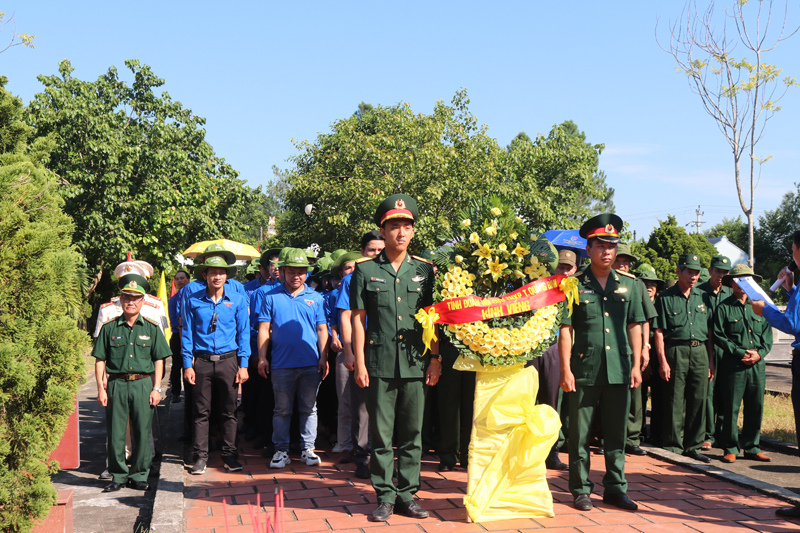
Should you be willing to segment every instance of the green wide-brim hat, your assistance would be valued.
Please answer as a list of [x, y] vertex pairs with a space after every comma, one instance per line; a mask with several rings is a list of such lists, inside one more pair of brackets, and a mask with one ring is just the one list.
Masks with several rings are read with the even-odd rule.
[[297, 248], [285, 248], [281, 250], [278, 265], [280, 267], [289, 267], [306, 268], [310, 270], [314, 267], [310, 264], [305, 250]]
[[731, 260], [725, 256], [716, 256], [711, 259], [710, 268], [716, 268], [721, 270], [730, 271], [732, 266]]
[[722, 279], [722, 284], [731, 288], [731, 280], [735, 278], [747, 276], [751, 276], [756, 282], [760, 283], [763, 278], [759, 275], [754, 274], [753, 270], [747, 264], [738, 264], [731, 268], [728, 274], [724, 275]]
[[350, 251], [338, 257], [331, 267], [331, 272], [336, 274], [340, 273], [342, 268], [346, 263], [354, 261], [363, 258], [362, 254], [358, 251]]
[[704, 268], [700, 262], [700, 258], [699, 254], [695, 253], [689, 253], [680, 255], [678, 261], [678, 266], [684, 266], [690, 269], [699, 271]]
[[410, 196], [405, 194], [395, 194], [385, 199], [377, 208], [374, 219], [377, 226], [382, 227], [385, 222], [392, 219], [410, 219], [413, 223], [418, 219], [419, 214], [416, 200]]
[[218, 255], [223, 257], [226, 263], [231, 264], [235, 263], [236, 259], [235, 254], [217, 243], [215, 243], [208, 246], [205, 251], [197, 256], [194, 261], [197, 265], [205, 263], [205, 258], [211, 255]]
[[344, 249], [338, 249], [336, 250], [330, 254], [330, 259], [335, 263], [336, 260], [342, 255], [348, 252]]
[[330, 272], [334, 262], [329, 256], [324, 256], [319, 258], [316, 264], [320, 272]]
[[[210, 257], [206, 257], [202, 264], [196, 265], [194, 269], [194, 274], [196, 278], [202, 280], [202, 274], [208, 270], [208, 268], [225, 268], [228, 278], [234, 278], [237, 269], [235, 265], [230, 264], [222, 257], [218, 255], [214, 255]], [[233, 261], [235, 261], [234, 257]]]
[[617, 215], [609, 213], [605, 213], [597, 215], [584, 222], [579, 231], [580, 236], [588, 241], [592, 238], [596, 238], [600, 241], [615, 244], [619, 243], [619, 234], [623, 226], [623, 220]]
[[654, 281], [657, 285], [657, 291], [661, 291], [664, 288], [665, 282], [656, 275], [655, 271], [647, 270], [641, 272], [638, 277], [643, 281]]
[[282, 248], [270, 248], [262, 253], [260, 260], [261, 264], [268, 268], [269, 265], [269, 258], [273, 256], [279, 256]]
[[148, 281], [145, 277], [135, 273], [127, 273], [118, 278], [117, 285], [121, 293], [126, 294], [146, 295], [150, 290], [150, 285]]
[[627, 243], [619, 242], [617, 250], [617, 257], [622, 256], [627, 256], [633, 259], [633, 261], [638, 261], [639, 258], [633, 254], [630, 245]]

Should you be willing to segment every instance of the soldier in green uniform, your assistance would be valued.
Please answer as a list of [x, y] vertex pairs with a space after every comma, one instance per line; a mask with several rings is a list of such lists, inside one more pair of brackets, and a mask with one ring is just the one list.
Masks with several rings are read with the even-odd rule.
[[[697, 288], [709, 293], [712, 316], [720, 303], [732, 295], [732, 289], [728, 286], [724, 286], [722, 282], [723, 278], [731, 268], [731, 260], [724, 256], [714, 256], [711, 261], [711, 265], [708, 271], [710, 276], [708, 280], [698, 284]], [[705, 439], [702, 446], [702, 450], [710, 450], [715, 441], [715, 432], [721, 425], [722, 421], [715, 418], [716, 407], [719, 403], [714, 391], [717, 378], [715, 376], [709, 381], [706, 405], [706, 430]], [[722, 356], [721, 348], [715, 344], [715, 362], [717, 366]]]
[[579, 305], [575, 306], [571, 316], [565, 313], [559, 335], [559, 352], [561, 363], [561, 389], [569, 394], [569, 487], [576, 509], [587, 511], [593, 507], [589, 496], [594, 485], [589, 478], [590, 460], [588, 439], [593, 415], [599, 404], [601, 422], [605, 437], [604, 450], [606, 473], [603, 479], [604, 490], [603, 501], [626, 510], [635, 510], [639, 507], [628, 498], [624, 471], [627, 416], [630, 405], [630, 390], [640, 386], [641, 323], [645, 320], [641, 305], [641, 299], [634, 276], [613, 270], [612, 266], [616, 258], [622, 220], [614, 214], [602, 214], [587, 220], [580, 229], [580, 235], [587, 240], [587, 253], [591, 261], [590, 266], [578, 275]]
[[[379, 505], [372, 515], [376, 521], [388, 521], [396, 507], [401, 514], [416, 518], [426, 518], [429, 514], [412, 499], [420, 486], [421, 450], [421, 435], [426, 385], [435, 385], [441, 373], [438, 344], [435, 340], [426, 354], [422, 341], [421, 328], [414, 317], [419, 309], [432, 304], [434, 274], [433, 263], [408, 254], [407, 249], [414, 235], [414, 224], [418, 216], [416, 201], [405, 194], [396, 194], [383, 201], [376, 210], [375, 221], [385, 239], [385, 248], [379, 255], [359, 261], [352, 276], [350, 292], [350, 307], [352, 311], [352, 343], [355, 356], [355, 383], [364, 389], [372, 443], [370, 466], [371, 481], [376, 492]], [[392, 439], [395, 428], [398, 459], [397, 487], [392, 480], [394, 459]]]
[[[98, 390], [98, 402], [106, 408], [106, 419], [108, 442], [108, 468], [113, 480], [103, 491], [108, 492], [118, 491], [125, 485], [136, 490], [148, 490], [147, 480], [152, 459], [150, 440], [154, 408], [161, 400], [161, 382], [165, 358], [171, 356], [171, 351], [157, 323], [139, 314], [150, 287], [148, 281], [138, 274], [126, 274], [119, 278], [117, 284], [121, 292], [122, 315], [110, 320], [103, 325], [96, 340], [92, 354], [96, 358], [95, 373]], [[132, 445], [131, 466], [126, 465], [125, 450], [126, 430], [130, 418], [132, 432]], [[108, 374], [106, 387], [104, 383], [104, 373]]]
[[[718, 407], [721, 423], [717, 436], [717, 443], [724, 451], [723, 462], [731, 463], [736, 460], [739, 450], [743, 449], [745, 458], [769, 463], [771, 458], [763, 454], [759, 446], [765, 388], [765, 358], [772, 348], [773, 340], [772, 328], [763, 317], [755, 314], [751, 306], [747, 304], [747, 295], [736, 283], [736, 279], [743, 276], [752, 276], [757, 282], [762, 281], [747, 265], [739, 264], [723, 277], [723, 284], [727, 287], [732, 287], [733, 294], [718, 305], [714, 317], [714, 340], [722, 355], [718, 360]], [[744, 401], [742, 433], [740, 437], [737, 425], [739, 410]]]
[[[642, 416], [639, 427], [634, 429], [640, 436], [641, 442], [645, 427], [644, 423], [647, 400], [651, 400], [651, 418], [649, 438], [651, 442], [659, 442], [658, 428], [661, 404], [660, 392], [659, 359], [654, 353], [648, 365], [643, 367], [641, 392]], [[657, 276], [653, 267], [647, 263], [639, 265], [637, 269], [639, 273], [638, 279], [644, 283], [647, 296], [652, 304], [658, 292], [664, 288], [664, 281]], [[653, 347], [654, 339], [656, 315], [648, 321], [650, 333], [646, 341]], [[629, 432], [631, 431], [629, 418]]]
[[[625, 448], [626, 453], [640, 456], [647, 454], [639, 445], [641, 441], [641, 433], [644, 417], [644, 412], [641, 391], [637, 389], [631, 389], [631, 401], [627, 427], [627, 436]], [[640, 278], [635, 278], [645, 318], [642, 324], [642, 346], [640, 358], [640, 368], [642, 372], [648, 367], [650, 360], [650, 323], [657, 315], [654, 305], [649, 296], [644, 282]], [[629, 273], [632, 263], [640, 259], [631, 253], [630, 244], [619, 242], [617, 252], [617, 257], [612, 267], [619, 272]]]
[[655, 304], [658, 313], [655, 344], [660, 364], [660, 375], [666, 382], [663, 388], [663, 421], [661, 433], [663, 448], [708, 464], [711, 460], [700, 452], [706, 429], [705, 419], [708, 382], [714, 374], [713, 325], [710, 298], [708, 294], [696, 287], [701, 267], [698, 254], [691, 253], [679, 256], [677, 272], [678, 283], [658, 295]]

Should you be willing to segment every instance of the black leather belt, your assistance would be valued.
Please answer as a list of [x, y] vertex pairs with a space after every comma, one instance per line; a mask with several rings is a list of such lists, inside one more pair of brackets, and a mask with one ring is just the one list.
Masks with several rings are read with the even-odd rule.
[[115, 373], [111, 373], [107, 375], [109, 380], [120, 379], [127, 381], [133, 381], [137, 380], [151, 377], [151, 374], [137, 374]]
[[683, 346], [698, 347], [706, 343], [703, 341], [691, 340], [686, 341], [667, 341], [666, 344], [668, 346]]
[[214, 362], [224, 360], [237, 355], [238, 351], [234, 350], [221, 354], [213, 354], [198, 352], [194, 353], [195, 357], [209, 361]]

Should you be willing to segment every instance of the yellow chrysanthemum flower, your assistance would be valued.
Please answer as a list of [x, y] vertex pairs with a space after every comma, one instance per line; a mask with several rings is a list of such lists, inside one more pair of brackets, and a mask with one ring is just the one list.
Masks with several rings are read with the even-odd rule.
[[455, 258], [456, 263], [462, 263], [464, 260], [463, 256], [459, 255], [456, 255]]
[[473, 232], [470, 236], [469, 239], [471, 243], [477, 244], [480, 242], [480, 238], [477, 232]]
[[479, 347], [478, 351], [480, 354], [485, 355], [489, 353], [490, 352], [490, 348], [484, 345], [484, 346]]
[[461, 224], [464, 227], [468, 227], [471, 225], [471, 221], [470, 219], [466, 219], [462, 221]]
[[495, 216], [499, 216], [503, 213], [502, 212], [499, 208], [495, 207], [494, 206], [491, 210], [491, 213]]
[[494, 357], [499, 357], [502, 355], [502, 351], [500, 348], [496, 347], [490, 350], [491, 355], [496, 356]]
[[497, 235], [497, 228], [493, 226], [487, 226], [484, 231], [489, 236], [493, 237]]
[[530, 260], [531, 266], [536, 267], [539, 265], [539, 261], [537, 257], [536, 256], [532, 256]]
[[464, 339], [466, 337], [466, 333], [463, 331], [458, 331], [456, 334], [456, 338], [460, 341]]
[[508, 266], [506, 263], [500, 263], [499, 257], [495, 257], [494, 261], [489, 261], [488, 268], [483, 274], [484, 275], [490, 274], [495, 281], [502, 275], [504, 271]]
[[461, 267], [455, 266], [453, 267], [452, 268], [452, 272], [454, 276], [460, 276], [460, 275], [462, 271]]
[[457, 325], [453, 324], [449, 324], [447, 327], [450, 332], [454, 332], [458, 331], [458, 329]]
[[506, 254], [508, 253], [507, 245], [504, 243], [500, 243], [502, 244], [498, 245], [498, 250], [505, 255]]

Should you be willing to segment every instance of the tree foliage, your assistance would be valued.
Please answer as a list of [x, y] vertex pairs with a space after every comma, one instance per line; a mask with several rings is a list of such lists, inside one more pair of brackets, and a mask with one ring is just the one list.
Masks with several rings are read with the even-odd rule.
[[49, 138], [40, 138], [27, 147], [31, 129], [22, 122], [22, 102], [5, 91], [6, 80], [4, 76], [0, 81], [0, 401], [0, 531], [27, 532], [34, 526], [34, 520], [45, 518], [57, 494], [48, 475], [59, 468], [57, 463], [48, 461], [48, 456], [60, 441], [84, 372], [81, 352], [89, 347], [87, 334], [79, 330], [75, 317], [81, 315], [86, 277], [81, 255], [72, 244], [73, 223], [63, 211], [63, 201], [58, 192], [59, 177], [43, 167], [42, 162], [55, 143]]
[[654, 267], [658, 276], [664, 280], [675, 279], [679, 255], [687, 253], [697, 253], [703, 266], [708, 269], [712, 257], [717, 255], [717, 250], [703, 235], [687, 233], [684, 227], [678, 225], [676, 217], [668, 215], [667, 220], [660, 220], [658, 227], [653, 229], [646, 244], [642, 240], [632, 244], [632, 252], [640, 258], [637, 264], [648, 263]]
[[[355, 248], [362, 233], [374, 228], [373, 215], [378, 203], [388, 195], [403, 192], [417, 198], [421, 213], [415, 243], [420, 249], [433, 246], [438, 233], [447, 229], [469, 200], [494, 194], [509, 201], [535, 232], [557, 227], [573, 227], [590, 211], [576, 202], [581, 194], [590, 195], [598, 191], [591, 179], [597, 169], [597, 157], [603, 145], [592, 145], [570, 135], [563, 126], [554, 126], [548, 136], [539, 136], [532, 142], [525, 136], [518, 136], [507, 149], [501, 148], [469, 111], [467, 92], [461, 89], [454, 97], [450, 106], [439, 100], [430, 115], [415, 114], [407, 104], [374, 107], [363, 103], [351, 117], [333, 122], [330, 132], [321, 134], [312, 142], [304, 141], [296, 143], [299, 153], [291, 159], [293, 164], [284, 177], [283, 215], [279, 221], [279, 238], [284, 243], [304, 247], [315, 241], [325, 249]], [[309, 204], [315, 206], [310, 217], [305, 214], [304, 207]]]
[[746, 222], [742, 220], [741, 216], [737, 216], [735, 219], [723, 218], [722, 221], [704, 232], [705, 237], [710, 238], [718, 238], [724, 236], [731, 242], [743, 250], [746, 250], [748, 245], [748, 230]]
[[[169, 269], [175, 255], [196, 241], [220, 238], [246, 240], [247, 225], [242, 221], [258, 202], [258, 191], [245, 186], [235, 170], [216, 154], [205, 139], [204, 120], [163, 92], [159, 98], [153, 91], [165, 83], [146, 66], [133, 59], [125, 62], [135, 81], [130, 85], [120, 79], [116, 68], [112, 67], [94, 82], [81, 81], [72, 76], [73, 68], [68, 60], [59, 63], [59, 76], [38, 76], [45, 88], [29, 105], [27, 118], [38, 136], [53, 136], [57, 143], [47, 165], [65, 180], [60, 190], [66, 202], [65, 210], [75, 221], [74, 239], [94, 272], [111, 269], [133, 251], [134, 258], [148, 261], [160, 269]], [[111, 288], [107, 277], [100, 299], [105, 301]]]
[[793, 233], [800, 228], [800, 183], [795, 183], [796, 190], [785, 193], [780, 204], [777, 209], [765, 212], [759, 219], [755, 234], [755, 247], [758, 260], [755, 265], [755, 271], [766, 278], [774, 279], [782, 268], [786, 266], [792, 260], [791, 249]]

